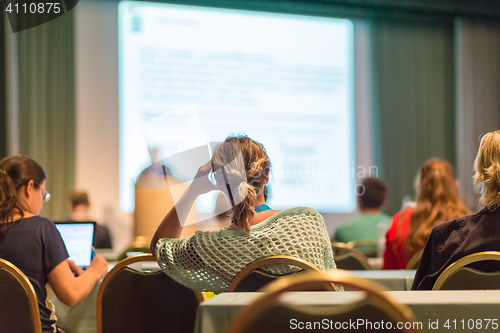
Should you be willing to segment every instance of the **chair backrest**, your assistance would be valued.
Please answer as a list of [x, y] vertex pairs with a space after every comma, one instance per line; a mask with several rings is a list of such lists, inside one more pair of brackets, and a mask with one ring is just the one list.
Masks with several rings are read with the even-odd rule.
[[423, 251], [423, 249], [417, 252], [411, 257], [406, 266], [405, 269], [409, 270], [413, 270], [418, 268]]
[[161, 271], [143, 272], [126, 266], [134, 263], [146, 261], [156, 261], [155, 257], [150, 254], [144, 254], [126, 258], [120, 262], [106, 275], [99, 288], [97, 298], [97, 333], [103, 333], [168, 332], [193, 333], [197, 307], [202, 298], [201, 293], [197, 293], [173, 280]]
[[42, 332], [38, 303], [36, 294], [30, 281], [17, 267], [8, 261], [0, 258], [0, 332], [15, 332], [38, 333]]
[[473, 290], [496, 289], [500, 289], [500, 271], [492, 272], [486, 272], [466, 266], [487, 261], [500, 261], [500, 252], [492, 251], [487, 251], [471, 254], [459, 259], [446, 268], [437, 279], [433, 287], [433, 290]]
[[351, 241], [347, 243], [346, 244], [347, 247], [356, 249], [360, 251], [368, 257], [376, 257], [377, 255], [377, 249], [378, 245], [377, 242], [376, 242], [369, 240], [357, 240], [355, 241]]
[[[302, 259], [290, 256], [273, 256], [257, 260], [249, 264], [241, 271], [237, 274], [229, 286], [227, 292], [250, 292], [257, 291], [269, 283], [281, 277], [267, 273], [259, 269], [266, 266], [275, 265], [288, 265], [297, 267], [302, 271], [321, 271], [318, 267]], [[334, 290], [333, 287], [331, 289], [327, 286], [327, 290]]]
[[336, 265], [338, 269], [351, 270], [370, 270], [372, 269], [368, 262], [366, 255], [360, 251], [354, 248], [350, 247], [343, 243], [333, 242], [332, 245], [332, 249], [334, 252], [334, 258]]
[[[257, 332], [261, 333], [274, 332], [288, 332], [291, 328], [291, 318], [295, 319], [299, 322], [306, 323], [323, 322], [327, 319], [328, 323], [347, 322], [353, 318], [361, 318], [372, 323], [384, 321], [386, 323], [391, 322], [392, 327], [391, 332], [419, 332], [414, 326], [415, 318], [412, 312], [406, 305], [398, 304], [389, 297], [380, 292], [387, 289], [367, 279], [354, 276], [345, 271], [331, 270], [327, 272], [309, 272], [279, 279], [262, 289], [263, 294], [247, 307], [245, 307], [231, 325], [227, 333], [244, 333]], [[331, 283], [340, 284], [351, 289], [365, 291], [365, 297], [356, 303], [336, 306], [327, 306], [304, 308], [296, 304], [288, 304], [281, 300], [280, 296], [286, 292], [300, 288], [309, 288], [313, 285]], [[364, 326], [348, 330], [351, 332], [377, 332], [381, 330], [371, 330]], [[398, 322], [405, 323], [408, 329], [396, 330]], [[308, 332], [320, 332], [323, 327], [317, 328], [308, 330]]]

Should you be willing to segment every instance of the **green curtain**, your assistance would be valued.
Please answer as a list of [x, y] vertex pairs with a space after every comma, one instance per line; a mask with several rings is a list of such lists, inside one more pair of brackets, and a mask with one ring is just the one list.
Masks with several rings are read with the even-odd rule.
[[375, 162], [379, 169], [379, 176], [387, 182], [389, 194], [389, 203], [385, 210], [391, 214], [399, 210], [404, 196], [409, 195], [415, 200], [414, 182], [418, 167], [427, 159], [434, 157], [444, 158], [455, 166], [454, 66], [453, 21], [444, 19], [436, 20], [429, 19], [401, 20], [378, 19], [373, 21], [372, 37], [373, 47], [373, 79], [374, 141]]
[[48, 176], [46, 189], [52, 195], [50, 202], [46, 203], [40, 215], [55, 219], [61, 219], [68, 215], [66, 205], [66, 198], [74, 186], [75, 170], [75, 102], [74, 35], [74, 10], [54, 20], [36, 27], [17, 33], [18, 42], [19, 104], [19, 131], [20, 153], [32, 158], [41, 164]]
[[0, 82], [0, 160], [7, 155], [7, 124], [6, 101], [6, 67], [5, 57], [6, 53], [5, 44], [5, 23], [4, 21], [5, 17], [2, 13], [0, 16]]

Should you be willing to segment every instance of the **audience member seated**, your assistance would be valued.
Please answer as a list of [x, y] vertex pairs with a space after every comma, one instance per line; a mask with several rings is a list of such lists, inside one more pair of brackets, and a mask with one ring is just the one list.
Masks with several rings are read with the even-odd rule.
[[391, 217], [381, 212], [381, 207], [386, 204], [387, 200], [386, 195], [386, 186], [381, 180], [374, 178], [365, 178], [362, 183], [363, 189], [357, 198], [359, 210], [361, 214], [355, 218], [342, 224], [336, 228], [333, 241], [347, 243], [352, 241], [365, 240], [376, 242], [378, 241], [378, 228], [379, 222], [389, 224]]
[[[413, 284], [411, 289], [431, 290], [439, 275], [451, 264], [461, 258], [477, 252], [488, 251], [500, 251], [500, 131], [496, 131], [485, 134], [481, 141], [479, 150], [474, 164], [475, 174], [473, 178], [476, 191], [481, 194], [481, 204], [485, 207], [476, 214], [462, 217], [446, 223], [441, 224], [433, 229], [424, 250]], [[474, 266], [474, 268], [485, 271], [495, 271], [500, 269], [497, 265], [491, 265], [491, 261], [486, 265]]]
[[448, 162], [438, 159], [432, 159], [425, 162], [420, 170], [415, 183], [417, 198], [416, 208], [408, 207], [404, 208], [394, 216], [386, 236], [386, 247], [384, 253], [383, 269], [404, 269], [412, 256], [424, 247], [433, 227], [441, 223], [466, 215], [470, 213], [459, 197], [458, 183], [455, 178], [453, 168]]
[[[217, 293], [226, 291], [231, 281], [242, 269], [255, 260], [277, 255], [287, 255], [304, 259], [323, 270], [335, 268], [330, 241], [322, 216], [312, 208], [300, 207], [292, 208], [281, 211], [274, 210], [265, 204], [263, 189], [269, 179], [270, 161], [262, 145], [244, 136], [227, 138], [215, 151], [211, 161], [201, 167], [181, 199], [162, 221], [151, 242], [151, 249], [163, 271], [177, 282], [197, 291], [211, 291]], [[192, 237], [185, 239], [178, 239], [182, 229], [182, 222], [197, 197], [212, 190], [222, 191], [231, 204], [232, 216], [232, 223], [221, 231], [199, 231]], [[290, 274], [296, 270], [289, 266], [270, 266], [264, 270], [275, 275]]]
[[46, 174], [40, 165], [28, 157], [20, 156], [13, 156], [3, 159], [0, 163], [0, 257], [10, 262], [19, 268], [29, 279], [35, 291], [38, 302], [43, 333], [58, 333], [63, 332], [56, 325], [54, 309], [47, 296], [46, 283], [50, 287], [61, 302], [69, 306], [73, 306], [88, 295], [98, 280], [108, 272], [108, 264], [102, 256], [95, 256], [85, 271], [68, 259], [68, 254], [63, 241], [53, 221], [37, 216], [44, 204], [50, 197], [46, 190]]
[[[87, 192], [76, 190], [69, 197], [68, 207], [70, 211], [70, 216], [72, 220], [77, 221], [95, 221], [89, 217], [89, 213], [90, 203]], [[96, 225], [95, 236], [93, 246], [98, 249], [112, 248], [111, 238], [107, 227], [97, 224]]]

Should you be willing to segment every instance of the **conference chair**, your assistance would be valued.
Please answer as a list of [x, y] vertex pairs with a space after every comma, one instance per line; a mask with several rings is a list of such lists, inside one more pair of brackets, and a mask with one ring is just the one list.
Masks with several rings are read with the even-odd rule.
[[37, 297], [32, 285], [28, 278], [13, 264], [6, 260], [0, 258], [0, 332], [42, 333], [41, 323]]
[[377, 257], [377, 246], [378, 246], [377, 242], [376, 242], [369, 240], [357, 240], [355, 241], [351, 241], [347, 243], [346, 244], [347, 248], [352, 248], [356, 249], [360, 251], [368, 257], [372, 258]]
[[413, 270], [417, 269], [420, 262], [421, 257], [423, 252], [423, 249], [413, 255], [408, 262], [405, 268], [405, 269], [409, 270]]
[[[227, 291], [230, 292], [252, 292], [260, 289], [269, 283], [284, 276], [278, 276], [262, 271], [261, 268], [266, 266], [275, 265], [287, 265], [296, 267], [300, 269], [297, 273], [305, 271], [315, 271], [322, 272], [319, 268], [305, 260], [290, 256], [280, 255], [282, 256], [273, 256], [257, 260], [251, 263], [238, 273], [230, 284]], [[330, 286], [322, 289], [323, 290], [334, 290], [334, 288], [331, 284]]]
[[471, 254], [459, 259], [446, 268], [437, 279], [433, 287], [433, 290], [473, 290], [496, 289], [500, 289], [500, 271], [489, 272], [485, 272], [472, 267], [466, 267], [470, 265], [484, 263], [487, 261], [500, 261], [500, 252], [492, 251], [485, 251]]
[[334, 253], [334, 259], [338, 269], [351, 270], [370, 270], [372, 269], [367, 260], [366, 255], [362, 252], [354, 248], [348, 247], [346, 243], [332, 242], [332, 249]]
[[[339, 323], [348, 322], [354, 318], [363, 319], [372, 323], [390, 322], [392, 327], [391, 332], [401, 332], [414, 333], [418, 332], [412, 323], [416, 321], [411, 309], [405, 305], [396, 303], [388, 296], [380, 292], [388, 290], [370, 280], [354, 276], [345, 271], [331, 270], [325, 273], [321, 272], [309, 272], [290, 276], [274, 281], [261, 290], [262, 294], [251, 304], [243, 309], [230, 326], [228, 333], [254, 333], [289, 332], [291, 328], [291, 319], [304, 323], [322, 322], [326, 319], [330, 323]], [[288, 291], [322, 285], [326, 283], [340, 284], [351, 289], [364, 291], [360, 300], [354, 303], [328, 306], [328, 305], [304, 307], [299, 304], [289, 304], [280, 297]], [[349, 332], [380, 332], [385, 330], [364, 327], [349, 327]], [[406, 323], [409, 329], [397, 329], [397, 322]], [[324, 332], [316, 327], [316, 329], [307, 329], [307, 332]]]
[[177, 283], [161, 271], [145, 272], [127, 266], [131, 264], [157, 260], [150, 254], [142, 254], [127, 258], [118, 263], [105, 277], [100, 286], [97, 297], [97, 333], [106, 333], [170, 332], [174, 333], [193, 333], [196, 313], [198, 305], [203, 299], [201, 294]]

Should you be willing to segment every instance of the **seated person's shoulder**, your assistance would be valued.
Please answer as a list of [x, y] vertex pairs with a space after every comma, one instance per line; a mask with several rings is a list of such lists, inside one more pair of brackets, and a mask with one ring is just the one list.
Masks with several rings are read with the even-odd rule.
[[307, 207], [296, 207], [292, 208], [286, 209], [274, 215], [291, 216], [307, 216], [319, 218], [323, 219], [322, 218], [321, 214], [314, 209]]
[[390, 222], [392, 220], [392, 216], [388, 215], [384, 213], [381, 213], [380, 215], [380, 219], [384, 221], [385, 222]]
[[38, 216], [33, 216], [30, 218], [26, 220], [32, 222], [32, 226], [36, 227], [37, 229], [54, 230], [56, 229], [54, 222], [47, 218]]
[[325, 223], [323, 218], [321, 214], [314, 209], [307, 207], [295, 207], [281, 211], [273, 216], [278, 219], [281, 219], [287, 222], [287, 223], [292, 222], [300, 224], [305, 223], [311, 225], [315, 225], [319, 226], [324, 227]]
[[464, 232], [464, 228], [469, 220], [470, 220], [470, 216], [464, 216], [454, 220], [441, 223], [433, 227], [431, 233], [435, 241], [443, 241], [457, 239], [462, 239]]
[[353, 230], [353, 229], [357, 229], [356, 225], [353, 220], [349, 220], [343, 222], [335, 228], [334, 236], [334, 240], [337, 241], [344, 242], [343, 237], [344, 234]]
[[455, 230], [460, 229], [470, 220], [470, 216], [463, 216], [453, 220], [441, 223], [433, 228], [433, 230], [435, 230], [441, 233], [449, 233]]

